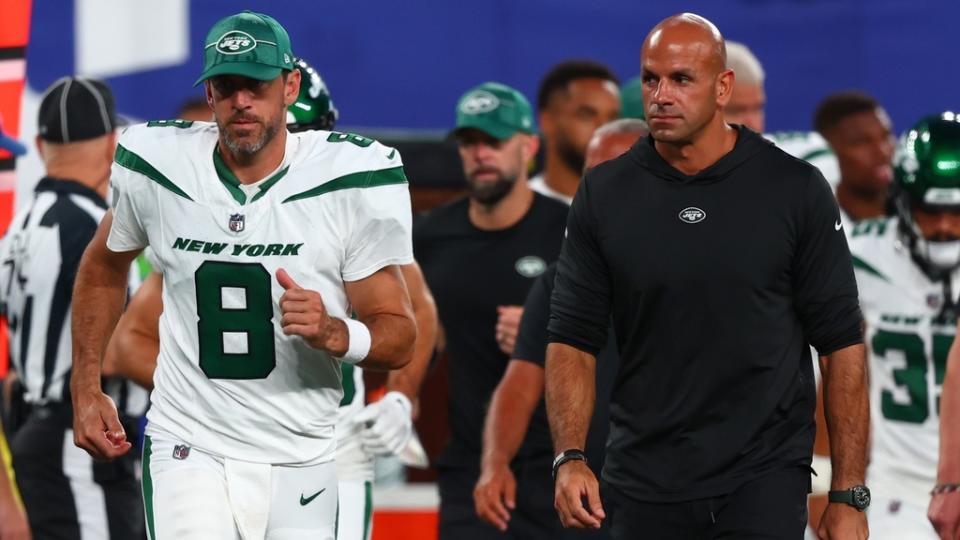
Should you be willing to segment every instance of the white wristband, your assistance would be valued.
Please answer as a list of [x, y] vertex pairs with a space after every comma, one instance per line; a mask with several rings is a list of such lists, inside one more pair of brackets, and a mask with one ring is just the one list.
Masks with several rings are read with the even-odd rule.
[[371, 346], [371, 335], [367, 326], [361, 322], [353, 319], [343, 319], [347, 329], [348, 337], [348, 349], [342, 357], [336, 357], [340, 361], [355, 365], [365, 359], [369, 353]]

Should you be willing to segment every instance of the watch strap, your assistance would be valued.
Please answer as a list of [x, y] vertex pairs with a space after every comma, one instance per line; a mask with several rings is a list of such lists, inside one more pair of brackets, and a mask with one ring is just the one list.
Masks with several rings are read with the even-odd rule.
[[555, 457], [552, 467], [552, 475], [554, 479], [556, 479], [558, 468], [567, 462], [577, 460], [586, 463], [588, 462], [587, 458], [583, 450], [579, 449], [569, 449], [563, 451]]
[[828, 502], [833, 503], [844, 503], [849, 505], [853, 505], [853, 490], [830, 490], [828, 493]]

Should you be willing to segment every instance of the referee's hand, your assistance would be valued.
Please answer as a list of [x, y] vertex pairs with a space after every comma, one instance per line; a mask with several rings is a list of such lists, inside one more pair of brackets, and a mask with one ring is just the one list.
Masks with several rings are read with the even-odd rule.
[[585, 462], [575, 460], [566, 462], [558, 468], [555, 486], [555, 506], [562, 524], [567, 528], [599, 529], [605, 516], [600, 497], [597, 479]]
[[121, 456], [131, 449], [132, 444], [126, 440], [124, 428], [120, 422], [117, 409], [112, 399], [97, 388], [91, 391], [78, 393], [73, 396], [74, 412], [74, 441], [75, 445], [85, 450], [98, 460], [111, 460]]

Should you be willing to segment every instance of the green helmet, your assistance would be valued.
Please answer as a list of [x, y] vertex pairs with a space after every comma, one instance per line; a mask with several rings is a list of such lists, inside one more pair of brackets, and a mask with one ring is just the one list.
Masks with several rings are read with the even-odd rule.
[[338, 112], [332, 101], [329, 90], [318, 72], [303, 59], [297, 57], [294, 61], [294, 67], [301, 72], [301, 84], [297, 100], [287, 108], [287, 127], [292, 132], [297, 132], [309, 130], [332, 130], [338, 118]]
[[912, 210], [918, 207], [931, 212], [946, 211], [960, 211], [960, 116], [950, 112], [924, 117], [901, 137], [894, 158], [894, 175], [895, 179], [894, 200], [903, 233], [915, 260], [928, 274], [938, 275], [960, 266], [960, 239], [925, 239], [913, 218]]
[[920, 121], [901, 137], [894, 159], [895, 180], [902, 196], [906, 197], [909, 203], [929, 207], [960, 208], [960, 117], [951, 112], [946, 112], [939, 115], [928, 116]]

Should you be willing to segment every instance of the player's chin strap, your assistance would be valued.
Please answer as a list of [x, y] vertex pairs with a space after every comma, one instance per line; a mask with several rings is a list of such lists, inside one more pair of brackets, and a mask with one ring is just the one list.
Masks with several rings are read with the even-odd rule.
[[950, 321], [954, 320], [956, 311], [956, 304], [952, 290], [952, 278], [950, 272], [946, 272], [942, 281], [943, 285], [943, 298], [944, 298], [941, 309], [936, 318], [937, 321]]

